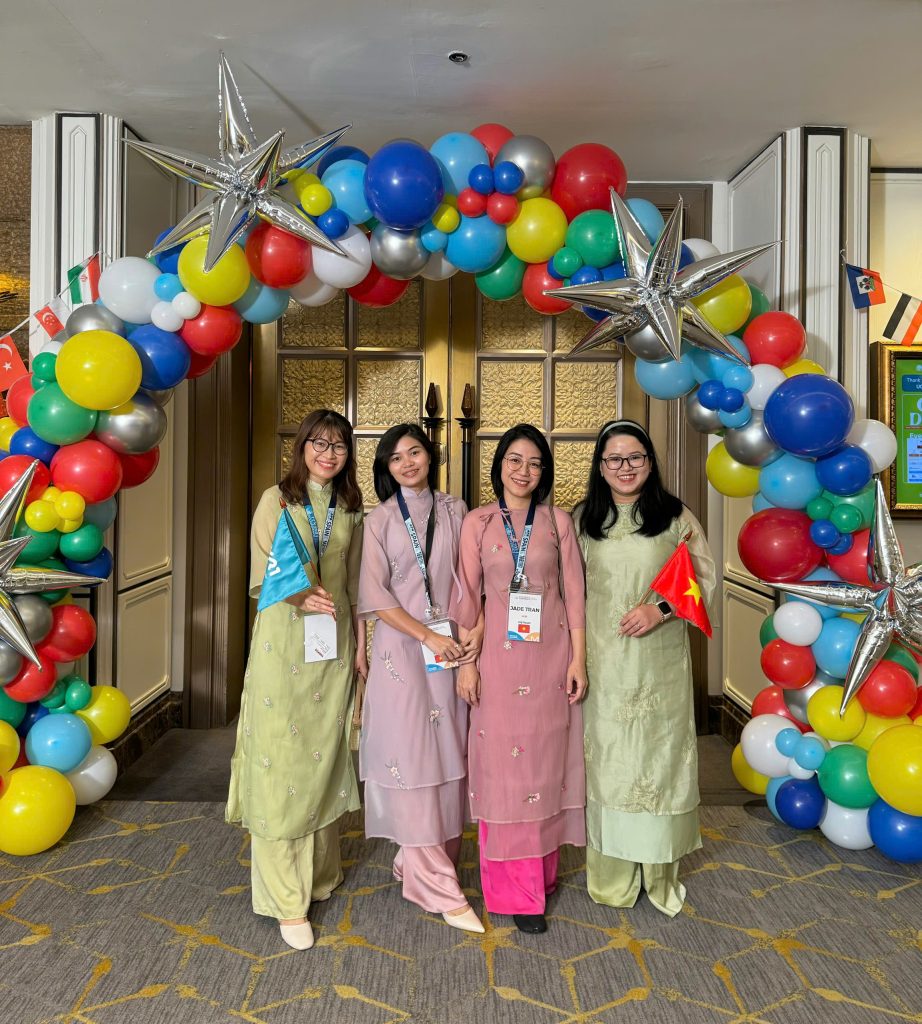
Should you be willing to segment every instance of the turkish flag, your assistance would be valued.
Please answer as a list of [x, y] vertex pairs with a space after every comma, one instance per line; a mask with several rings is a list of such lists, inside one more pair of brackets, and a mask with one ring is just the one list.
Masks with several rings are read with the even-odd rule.
[[651, 584], [649, 588], [673, 605], [676, 616], [685, 619], [697, 626], [710, 638], [712, 634], [712, 629], [686, 542], [682, 541]]
[[0, 338], [0, 391], [5, 393], [14, 382], [21, 377], [25, 376], [28, 372], [10, 334]]

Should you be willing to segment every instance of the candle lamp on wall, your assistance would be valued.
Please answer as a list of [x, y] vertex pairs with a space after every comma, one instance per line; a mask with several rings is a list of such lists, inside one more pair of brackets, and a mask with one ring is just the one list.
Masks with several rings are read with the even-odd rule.
[[477, 418], [473, 416], [474, 408], [474, 394], [472, 385], [468, 382], [465, 386], [462, 398], [461, 409], [463, 415], [455, 418], [462, 430], [461, 445], [462, 469], [462, 497], [469, 508], [471, 507], [473, 490], [472, 463], [473, 430]]
[[430, 382], [428, 388], [424, 407], [426, 415], [423, 416], [423, 424], [429, 439], [433, 444], [437, 452], [439, 465], [443, 464], [445, 460], [444, 446], [440, 443], [441, 426], [445, 423], [445, 418], [437, 415], [440, 405], [438, 387], [434, 382]]

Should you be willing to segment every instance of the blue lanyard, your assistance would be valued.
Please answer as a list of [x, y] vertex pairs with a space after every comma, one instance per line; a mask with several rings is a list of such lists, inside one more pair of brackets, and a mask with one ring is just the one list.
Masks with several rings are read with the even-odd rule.
[[309, 498], [304, 503], [305, 512], [311, 529], [317, 561], [317, 567], [318, 579], [320, 579], [320, 560], [328, 547], [332, 531], [337, 501], [337, 494], [333, 491], [324, 526], [322, 537], [319, 532], [317, 520]]
[[514, 563], [514, 574], [509, 588], [514, 591], [520, 589], [524, 575], [526, 557], [536, 511], [537, 503], [536, 497], [532, 496], [530, 503], [520, 545], [517, 539], [511, 521], [511, 513], [504, 499], [500, 496], [499, 503], [504, 527], [510, 547]]
[[431, 553], [434, 535], [435, 515], [435, 497], [433, 493], [433, 502], [427, 522], [425, 553], [420, 544], [418, 535], [403, 494], [399, 488], [395, 493], [397, 501], [414, 553], [423, 581], [428, 609], [433, 609], [428, 570], [427, 566]]

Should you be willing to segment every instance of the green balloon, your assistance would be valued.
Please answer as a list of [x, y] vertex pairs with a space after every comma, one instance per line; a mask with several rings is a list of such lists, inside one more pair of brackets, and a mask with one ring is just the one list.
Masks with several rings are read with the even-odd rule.
[[70, 711], [78, 711], [86, 707], [92, 696], [92, 688], [88, 682], [76, 675], [70, 674], [61, 681], [67, 684], [66, 689], [65, 704]]
[[830, 519], [834, 526], [842, 533], [850, 534], [862, 527], [862, 516], [860, 510], [853, 505], [843, 504], [839, 504], [832, 511]]
[[765, 294], [756, 286], [749, 282], [746, 282], [751, 295], [751, 312], [742, 329], [736, 333], [741, 337], [745, 330], [756, 317], [771, 310], [771, 303]]
[[54, 382], [56, 379], [56, 355], [51, 352], [41, 352], [33, 358], [32, 367], [34, 375], [47, 382]]
[[832, 801], [848, 808], [859, 809], [869, 807], [878, 799], [878, 795], [870, 781], [867, 769], [868, 751], [853, 744], [846, 743], [830, 749], [817, 771], [817, 780], [824, 794]]
[[35, 531], [26, 524], [21, 518], [14, 528], [14, 537], [22, 537], [28, 535], [32, 538], [17, 560], [17, 565], [34, 565], [53, 555], [57, 550], [61, 535], [59, 531], [55, 530], [44, 532]]
[[[70, 588], [66, 588], [58, 590], [52, 590], [38, 593], [38, 596], [50, 604], [55, 604], [68, 594]], [[41, 567], [55, 569], [65, 572], [69, 571], [66, 565], [58, 559], [54, 558], [47, 558], [35, 564]]]
[[828, 519], [832, 513], [834, 507], [833, 502], [828, 500], [826, 497], [821, 496], [811, 500], [806, 506], [806, 512], [810, 519], [814, 521], [824, 519]]
[[765, 618], [762, 623], [760, 628], [759, 639], [760, 644], [763, 648], [773, 640], [779, 638], [774, 626], [773, 614], [769, 614]]
[[884, 655], [885, 659], [895, 662], [906, 668], [917, 682], [919, 678], [919, 665], [908, 651], [903, 647], [896, 643], [892, 643]]
[[845, 506], [857, 509], [861, 517], [860, 526], [855, 529], [861, 529], [869, 527], [873, 520], [875, 500], [875, 487], [873, 481], [856, 494], [848, 496], [837, 496], [836, 501], [837, 506]]
[[475, 274], [476, 286], [485, 297], [498, 301], [503, 301], [513, 298], [520, 291], [526, 267], [525, 263], [514, 255], [507, 247], [500, 259], [488, 269]]
[[30, 399], [28, 406], [29, 425], [38, 436], [51, 444], [64, 445], [74, 443], [86, 437], [96, 426], [97, 412], [80, 406], [65, 395], [58, 383], [48, 383]]
[[577, 251], [585, 264], [593, 267], [602, 268], [614, 262], [619, 256], [619, 247], [613, 218], [611, 214], [601, 210], [589, 210], [577, 215], [569, 225], [566, 235], [566, 246]]
[[104, 541], [103, 534], [95, 524], [87, 522], [71, 533], [62, 534], [59, 543], [60, 552], [63, 558], [79, 562], [88, 562], [95, 558], [102, 549]]
[[565, 278], [569, 277], [583, 266], [583, 259], [575, 249], [565, 246], [557, 250], [553, 258], [553, 268], [555, 272], [561, 275]]
[[27, 710], [27, 705], [8, 696], [4, 689], [0, 686], [0, 721], [5, 721], [14, 728], [18, 727], [25, 717]]
[[58, 680], [50, 692], [40, 701], [41, 705], [51, 710], [64, 706], [65, 702], [66, 685], [63, 680]]

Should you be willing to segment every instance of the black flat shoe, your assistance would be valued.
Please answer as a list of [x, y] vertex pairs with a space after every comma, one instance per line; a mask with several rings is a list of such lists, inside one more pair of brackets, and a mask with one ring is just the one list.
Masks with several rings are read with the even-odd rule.
[[516, 914], [512, 916], [516, 927], [522, 932], [528, 934], [539, 934], [547, 931], [547, 923], [543, 914], [531, 915]]

